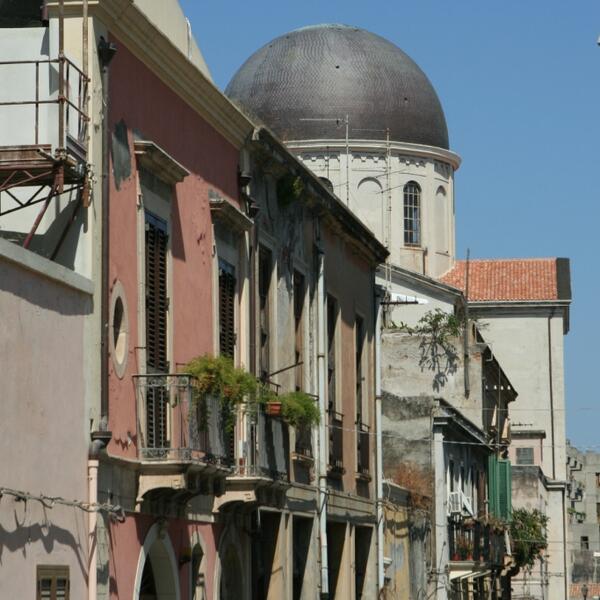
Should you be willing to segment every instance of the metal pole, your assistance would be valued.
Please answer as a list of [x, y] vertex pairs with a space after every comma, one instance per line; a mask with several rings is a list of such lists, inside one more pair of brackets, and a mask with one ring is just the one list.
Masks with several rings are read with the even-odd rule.
[[65, 147], [64, 136], [64, 117], [65, 97], [64, 74], [64, 0], [59, 0], [59, 71], [58, 94], [58, 106], [59, 110], [58, 129], [58, 145], [57, 150], [64, 151]]
[[349, 207], [350, 190], [349, 165], [350, 158], [349, 143], [349, 116], [350, 115], [346, 114], [345, 119], [345, 134], [346, 156], [346, 203]]
[[325, 333], [325, 298], [324, 275], [324, 254], [321, 245], [320, 228], [317, 232], [318, 254], [317, 293], [317, 370], [320, 419], [318, 430], [318, 471], [319, 493], [319, 531], [321, 574], [321, 598], [329, 597], [328, 573], [327, 509], [327, 415], [326, 390]]
[[465, 282], [465, 309], [463, 335], [463, 347], [464, 369], [464, 382], [465, 396], [468, 398], [470, 394], [469, 359], [469, 342], [468, 338], [469, 334], [469, 279], [470, 257], [470, 249], [467, 249], [467, 253], [465, 269], [466, 269]]

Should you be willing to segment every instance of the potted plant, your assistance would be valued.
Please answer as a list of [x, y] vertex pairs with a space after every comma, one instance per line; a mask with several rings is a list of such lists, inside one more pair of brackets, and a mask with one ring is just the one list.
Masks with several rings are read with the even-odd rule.
[[294, 391], [278, 397], [281, 405], [281, 415], [289, 425], [296, 428], [301, 427], [310, 427], [319, 423], [320, 417], [318, 405], [313, 397], [301, 391]]
[[218, 398], [227, 416], [226, 427], [232, 430], [235, 420], [235, 413], [234, 408], [245, 401], [254, 402], [259, 401], [259, 386], [255, 377], [244, 370], [235, 367], [231, 358], [224, 356], [215, 357], [207, 354], [195, 358], [186, 365], [185, 372], [193, 377], [193, 385], [196, 392], [193, 397], [193, 401], [198, 403], [202, 397], [208, 395]]

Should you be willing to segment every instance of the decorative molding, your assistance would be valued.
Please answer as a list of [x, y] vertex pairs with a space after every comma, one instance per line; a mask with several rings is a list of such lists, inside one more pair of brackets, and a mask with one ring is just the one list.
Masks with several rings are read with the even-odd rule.
[[209, 201], [211, 216], [216, 220], [220, 221], [238, 231], [248, 231], [254, 222], [238, 208], [213, 190], [209, 190]]
[[[451, 165], [455, 171], [460, 167], [461, 159], [459, 155], [451, 151], [436, 147], [391, 141], [390, 146], [391, 152], [404, 158], [408, 155], [442, 162]], [[345, 154], [346, 148], [345, 140], [321, 139], [323, 140], [294, 140], [284, 143], [287, 147], [297, 153], [315, 154], [325, 149]], [[350, 153], [357, 154], [364, 152], [386, 153], [387, 149], [387, 144], [385, 140], [381, 141], [353, 139], [349, 141]]]
[[178, 162], [159, 146], [151, 141], [139, 140], [134, 142], [134, 151], [140, 165], [153, 173], [166, 182], [173, 185], [182, 181], [189, 175], [189, 171]]

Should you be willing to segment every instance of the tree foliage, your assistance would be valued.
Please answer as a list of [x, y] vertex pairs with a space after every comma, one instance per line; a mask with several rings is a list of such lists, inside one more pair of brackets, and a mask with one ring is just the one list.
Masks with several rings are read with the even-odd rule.
[[522, 509], [513, 509], [510, 528], [512, 544], [512, 551], [516, 566], [524, 568], [531, 569], [543, 551], [547, 546], [547, 536], [546, 529], [549, 518], [537, 509], [530, 510]]

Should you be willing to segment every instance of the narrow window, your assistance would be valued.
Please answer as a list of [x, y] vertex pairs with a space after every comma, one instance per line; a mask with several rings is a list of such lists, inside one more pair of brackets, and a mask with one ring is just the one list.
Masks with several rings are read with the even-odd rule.
[[334, 297], [327, 295], [327, 328], [328, 350], [328, 403], [330, 411], [335, 411], [337, 406], [337, 401], [336, 362], [337, 361], [336, 344], [337, 316], [337, 303]]
[[356, 424], [363, 424], [363, 379], [364, 381], [363, 364], [364, 336], [364, 323], [362, 318], [357, 315], [355, 322], [355, 370], [356, 392], [355, 396], [356, 408]]
[[454, 468], [454, 461], [450, 460], [449, 463], [449, 474], [448, 472], [449, 480], [449, 491], [452, 492], [455, 490]]
[[420, 204], [421, 198], [421, 189], [415, 181], [410, 181], [404, 187], [404, 243], [408, 246], [420, 246], [421, 242], [421, 208]]
[[295, 389], [298, 391], [303, 390], [304, 386], [304, 365], [302, 364], [304, 359], [304, 322], [303, 318], [304, 310], [305, 286], [305, 280], [303, 275], [297, 271], [294, 271], [293, 279], [294, 307], [294, 333], [295, 345], [294, 354], [295, 374]]
[[533, 447], [524, 447], [522, 448], [516, 448], [516, 461], [517, 465], [534, 465], [534, 451]]
[[[149, 212], [145, 212], [145, 272], [146, 294], [145, 310], [146, 348], [146, 365], [148, 373], [168, 373], [169, 365], [167, 358], [167, 323], [168, 307], [167, 284], [167, 249], [168, 239], [166, 222]], [[146, 444], [148, 448], [168, 448], [167, 411], [169, 404], [168, 389], [164, 386], [149, 386], [146, 395]]]
[[589, 537], [587, 536], [581, 536], [580, 541], [580, 549], [583, 550], [589, 550]]
[[219, 260], [219, 332], [220, 354], [227, 357], [234, 358], [236, 338], [235, 333], [235, 293], [236, 285], [235, 268], [231, 265], [223, 260]]
[[37, 566], [37, 600], [69, 600], [69, 567], [65, 566]]
[[596, 482], [596, 486], [599, 487], [600, 487], [600, 473], [595, 473]]
[[271, 333], [270, 300], [270, 295], [272, 264], [271, 252], [265, 248], [261, 246], [259, 250], [259, 274], [258, 278], [259, 306], [259, 325], [260, 329], [259, 346], [259, 374], [261, 379], [268, 380], [270, 369], [270, 339]]

